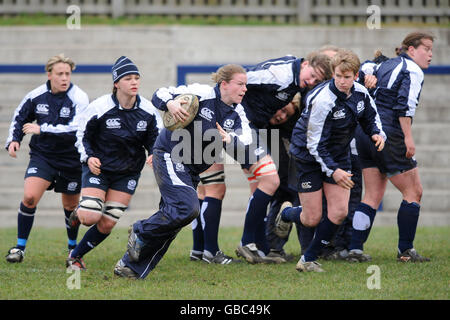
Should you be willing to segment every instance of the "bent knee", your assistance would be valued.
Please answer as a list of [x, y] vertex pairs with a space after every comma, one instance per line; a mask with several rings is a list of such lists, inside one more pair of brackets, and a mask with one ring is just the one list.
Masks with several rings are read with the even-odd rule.
[[23, 203], [24, 205], [29, 208], [33, 208], [36, 207], [37, 203], [37, 201], [36, 197], [31, 194], [24, 193]]
[[102, 216], [102, 214], [89, 211], [81, 210], [83, 209], [78, 209], [77, 212], [78, 219], [80, 220], [81, 224], [85, 225], [86, 226], [90, 226], [95, 224], [99, 222]]
[[205, 184], [205, 197], [211, 197], [216, 199], [223, 200], [225, 196], [226, 190], [226, 185], [223, 183], [219, 183], [221, 184], [208, 185], [206, 186]]
[[315, 216], [309, 215], [302, 213], [301, 216], [301, 220], [302, 224], [306, 227], [316, 227], [319, 223], [321, 219], [321, 216]]
[[263, 176], [265, 177], [261, 177], [257, 180], [259, 181], [258, 188], [268, 194], [273, 195], [279, 187], [280, 185], [280, 180], [278, 174], [272, 174], [274, 175]]

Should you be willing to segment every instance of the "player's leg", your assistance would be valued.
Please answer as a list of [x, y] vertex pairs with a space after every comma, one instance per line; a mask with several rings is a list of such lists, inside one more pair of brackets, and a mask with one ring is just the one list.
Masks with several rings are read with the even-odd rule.
[[65, 218], [65, 222], [68, 240], [68, 247], [69, 251], [76, 247], [77, 242], [77, 238], [79, 226], [79, 223], [72, 225], [70, 219], [72, 213], [76, 210], [78, 206], [80, 201], [81, 183], [81, 167], [80, 170], [69, 171], [69, 170], [58, 171], [54, 184], [54, 191], [57, 193], [61, 193], [61, 197]]
[[226, 190], [224, 169], [224, 165], [215, 163], [208, 170], [199, 175], [205, 190], [205, 197], [202, 203], [200, 214], [202, 224], [204, 240], [204, 249], [202, 258], [204, 262], [223, 264], [228, 264], [241, 261], [232, 258], [226, 255], [220, 250], [218, 242], [218, 237], [221, 213], [222, 211], [222, 201], [225, 195]]
[[[204, 247], [204, 240], [203, 229], [201, 219], [201, 214], [197, 218], [192, 221], [191, 225], [193, 237], [193, 246], [190, 252], [190, 261], [201, 261], [202, 259]], [[202, 208], [202, 204], [205, 196], [205, 189], [201, 182], [200, 182], [197, 188], [197, 194], [200, 208]]]
[[17, 222], [17, 242], [15, 247], [11, 248], [6, 256], [6, 260], [9, 262], [20, 262], [23, 260], [26, 246], [33, 224], [37, 205], [44, 193], [51, 184], [51, 182], [36, 176], [30, 176], [25, 179], [24, 186], [24, 195], [18, 211]]
[[398, 211], [397, 220], [399, 233], [398, 250], [399, 251], [398, 256], [399, 261], [408, 262], [406, 261], [420, 262], [429, 261], [429, 259], [421, 256], [415, 251], [413, 244], [415, 237], [420, 210], [420, 203], [422, 195], [422, 185], [420, 179], [418, 168], [415, 168], [394, 176], [389, 179], [402, 194], [403, 200]]
[[147, 219], [137, 221], [133, 226], [128, 241], [128, 250], [115, 266], [114, 273], [119, 276], [137, 278], [144, 278], [155, 268], [166, 252], [171, 243], [175, 238], [181, 228], [192, 222], [199, 214], [200, 209], [197, 197], [196, 185], [199, 181], [194, 180], [195, 176], [190, 173], [188, 168], [184, 166], [184, 170], [176, 170], [179, 166], [176, 167], [169, 154], [159, 150], [154, 150], [153, 157], [153, 168], [156, 179], [161, 195], [161, 200], [159, 210]]
[[[270, 250], [265, 237], [265, 221], [268, 205], [273, 195], [279, 186], [279, 179], [276, 167], [271, 157], [266, 155], [248, 168], [243, 170], [247, 175], [251, 174], [255, 176], [258, 182], [257, 187], [250, 198], [248, 203], [244, 226], [243, 234], [241, 240], [241, 244], [237, 249], [237, 254], [244, 257], [249, 263], [268, 262], [277, 262], [275, 261], [268, 261], [265, 256], [260, 259], [257, 249], [262, 250], [266, 255]], [[255, 244], [257, 240], [261, 247], [260, 249]]]
[[376, 214], [378, 208], [383, 198], [388, 181], [386, 175], [380, 172], [378, 168], [366, 168], [361, 171], [363, 172], [364, 188], [365, 192], [362, 200], [358, 205], [355, 210], [352, 224], [353, 230], [349, 248], [350, 252], [348, 258], [350, 262], [358, 262], [370, 261], [370, 256], [363, 254], [363, 245], [367, 240], [371, 230]]
[[100, 244], [109, 236], [112, 230], [124, 213], [127, 208], [132, 196], [132, 194], [126, 192], [110, 189], [106, 192], [106, 200], [104, 206], [103, 213], [97, 223], [90, 227], [74, 250], [69, 254], [68, 264], [71, 265], [75, 264], [82, 259], [84, 255], [85, 255]]
[[68, 247], [69, 251], [75, 248], [77, 244], [77, 237], [79, 228], [79, 224], [75, 226], [71, 226], [69, 222], [70, 216], [72, 213], [78, 206], [80, 199], [80, 193], [74, 194], [70, 194], [62, 193], [61, 197], [62, 201], [63, 208], [65, 216], [65, 222], [68, 240]]
[[[301, 258], [296, 267], [298, 271], [311, 271], [322, 272], [323, 270], [316, 261], [320, 253], [326, 245], [331, 241], [339, 226], [346, 217], [348, 210], [348, 203], [350, 194], [350, 190], [345, 189], [336, 184], [324, 182], [323, 187], [324, 194], [327, 200], [327, 207], [328, 215], [324, 217], [316, 227], [315, 235], [304, 255]], [[305, 210], [305, 205], [308, 206], [308, 200], [311, 202], [313, 193], [302, 194], [301, 201], [302, 201], [304, 210]], [[317, 199], [314, 205], [315, 209], [321, 207], [322, 203], [322, 199]], [[322, 217], [322, 209], [313, 215], [318, 216]], [[303, 203], [302, 199], [307, 200]], [[303, 211], [301, 215], [302, 216], [305, 211]]]
[[81, 199], [79, 203], [79, 207], [74, 212], [81, 223], [86, 226], [92, 226], [84, 235], [75, 248], [70, 251], [67, 259], [66, 260], [66, 267], [69, 267], [73, 269], [87, 269], [82, 257], [96, 245], [98, 241], [103, 241], [106, 235], [102, 240], [97, 229], [97, 224], [102, 217], [105, 204], [106, 192], [102, 189], [88, 187], [81, 190]]

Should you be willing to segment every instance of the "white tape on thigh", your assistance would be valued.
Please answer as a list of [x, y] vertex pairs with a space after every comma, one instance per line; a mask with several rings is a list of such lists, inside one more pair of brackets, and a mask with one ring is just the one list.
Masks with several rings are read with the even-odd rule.
[[107, 201], [105, 204], [105, 209], [103, 214], [108, 218], [113, 219], [111, 220], [117, 221], [122, 217], [124, 213], [127, 208], [128, 207], [118, 202], [111, 201]]
[[82, 196], [79, 206], [79, 209], [93, 213], [95, 213], [101, 215], [103, 211], [104, 206], [104, 202], [103, 200], [99, 198], [86, 196]]
[[199, 175], [200, 179], [201, 179], [202, 185], [223, 184], [225, 184], [225, 174], [223, 170], [218, 170], [216, 171], [204, 172]]
[[370, 218], [364, 213], [360, 211], [355, 211], [354, 218], [353, 216], [353, 221], [352, 225], [355, 230], [359, 230], [362, 231], [367, 230], [370, 226]]

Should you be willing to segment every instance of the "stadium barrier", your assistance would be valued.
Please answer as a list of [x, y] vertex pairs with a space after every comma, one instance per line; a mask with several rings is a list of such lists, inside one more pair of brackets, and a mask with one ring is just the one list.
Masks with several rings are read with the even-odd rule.
[[150, 16], [165, 16], [177, 19], [181, 19], [185, 17], [221, 18], [235, 17], [247, 21], [287, 23], [316, 23], [330, 25], [364, 23], [374, 14], [379, 14], [380, 22], [385, 23], [419, 23], [448, 24], [450, 15], [450, 8], [449, 1], [423, 0], [77, 0], [68, 2], [67, 0], [2, 0], [0, 4], [0, 16], [42, 13], [52, 15], [63, 15], [70, 14], [69, 5], [78, 7], [81, 15], [106, 15], [114, 18], [126, 16], [130, 17], [143, 15]]

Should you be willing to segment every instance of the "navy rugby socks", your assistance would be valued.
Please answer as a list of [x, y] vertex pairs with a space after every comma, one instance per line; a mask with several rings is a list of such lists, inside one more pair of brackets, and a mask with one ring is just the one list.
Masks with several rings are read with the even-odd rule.
[[70, 250], [75, 248], [77, 244], [77, 238], [79, 227], [79, 225], [73, 228], [68, 223], [70, 215], [71, 215], [72, 211], [64, 209], [65, 216], [65, 220], [66, 228], [68, 239], [68, 249]]
[[403, 200], [398, 211], [397, 219], [399, 234], [398, 248], [400, 253], [403, 253], [405, 250], [413, 248], [413, 243], [415, 236], [418, 221], [420, 210], [420, 205], [414, 202], [410, 203], [404, 200]]
[[351, 240], [349, 247], [350, 250], [356, 249], [363, 250], [363, 244], [367, 241], [376, 215], [376, 211], [377, 210], [362, 202], [360, 202], [355, 211], [352, 224], [353, 228]]
[[318, 256], [322, 251], [325, 246], [329, 243], [335, 234], [339, 226], [339, 225], [335, 224], [329, 220], [327, 216], [325, 216], [316, 228], [315, 234], [312, 240], [310, 245], [304, 254], [304, 260], [305, 262], [317, 260]]
[[300, 223], [301, 225], [300, 215], [302, 211], [302, 207], [300, 206], [296, 207], [289, 207], [284, 209], [281, 214], [281, 219], [286, 222], [291, 222]]
[[218, 250], [219, 252], [218, 239], [218, 234], [221, 215], [222, 207], [222, 200], [210, 197], [205, 197], [203, 203], [206, 206], [204, 211], [202, 211], [205, 224], [203, 232], [204, 236], [204, 250], [209, 251], [214, 257]]
[[104, 234], [99, 231], [97, 227], [97, 224], [95, 224], [87, 231], [82, 239], [79, 243], [71, 253], [71, 257], [82, 257], [91, 250], [97, 246], [110, 235], [108, 234]]
[[267, 213], [267, 207], [272, 197], [264, 192], [257, 188], [251, 197], [249, 202], [245, 219], [244, 224], [244, 229], [241, 241], [242, 246], [246, 245], [250, 243], [255, 243], [257, 238], [256, 233], [261, 231], [263, 234], [258, 234], [259, 239], [265, 238], [265, 228], [258, 228], [258, 224], [264, 221]]
[[204, 249], [204, 238], [202, 225], [201, 221], [201, 217], [203, 213], [203, 200], [199, 198], [200, 209], [200, 213], [196, 219], [192, 221], [191, 226], [192, 226], [193, 236], [193, 246], [192, 250], [196, 253], [202, 253]]
[[16, 247], [22, 250], [25, 250], [27, 240], [31, 231], [35, 216], [36, 208], [27, 208], [21, 201], [20, 205], [20, 209], [18, 213], [18, 228], [17, 245]]

